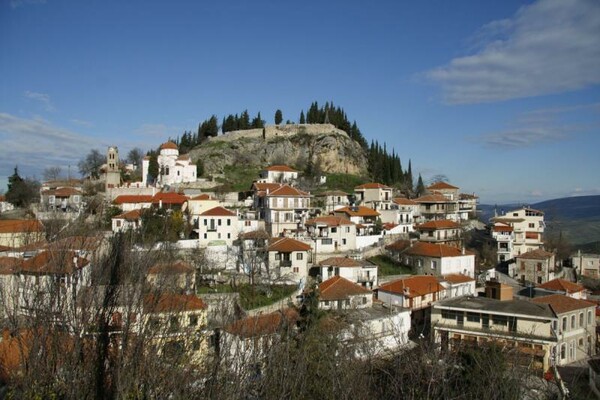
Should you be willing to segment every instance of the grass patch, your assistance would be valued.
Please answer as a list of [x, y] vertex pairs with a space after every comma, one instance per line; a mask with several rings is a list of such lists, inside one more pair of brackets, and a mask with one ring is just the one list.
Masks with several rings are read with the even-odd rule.
[[225, 179], [226, 181], [231, 184], [233, 191], [246, 191], [250, 189], [252, 182], [259, 178], [260, 168], [244, 165], [229, 165], [224, 167]]
[[356, 175], [346, 174], [327, 174], [327, 181], [325, 186], [327, 189], [325, 190], [340, 190], [344, 191], [348, 193], [353, 193], [355, 187], [367, 182], [367, 179]]
[[367, 259], [372, 263], [378, 265], [378, 276], [385, 276], [407, 274], [414, 274], [411, 268], [400, 263], [385, 255], [378, 255]]
[[260, 286], [240, 285], [236, 288], [234, 288], [230, 285], [225, 284], [221, 285], [217, 285], [214, 287], [202, 287], [198, 288], [197, 292], [200, 296], [201, 294], [224, 293], [230, 293], [239, 292], [241, 305], [244, 309], [248, 310], [266, 306], [273, 304], [291, 295], [296, 290], [296, 286], [287, 285], [267, 286]]

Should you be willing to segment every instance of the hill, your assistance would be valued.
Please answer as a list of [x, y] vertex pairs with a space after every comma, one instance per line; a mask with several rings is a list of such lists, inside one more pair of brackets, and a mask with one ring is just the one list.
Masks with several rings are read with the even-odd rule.
[[[583, 196], [563, 198], [544, 201], [530, 205], [530, 207], [544, 212], [548, 235], [555, 235], [561, 232], [574, 244], [583, 244], [593, 242], [600, 241], [600, 196]], [[512, 209], [520, 207], [522, 205], [480, 205], [481, 219], [486, 223], [494, 214], [494, 209], [508, 211]]]
[[367, 175], [367, 158], [364, 149], [345, 132], [336, 128], [330, 124], [290, 124], [288, 125], [273, 125], [267, 126], [263, 129], [254, 129], [228, 132], [223, 135], [210, 138], [205, 142], [191, 150], [190, 155], [194, 161], [199, 159], [203, 160], [205, 173], [210, 174], [220, 174], [234, 166], [246, 169], [259, 169], [268, 165], [277, 164], [288, 164], [300, 170], [316, 169], [324, 173], [338, 173], [358, 175]]

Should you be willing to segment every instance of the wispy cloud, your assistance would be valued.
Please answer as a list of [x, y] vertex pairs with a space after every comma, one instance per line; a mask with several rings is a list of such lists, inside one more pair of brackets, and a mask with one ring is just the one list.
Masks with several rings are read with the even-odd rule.
[[444, 102], [451, 104], [491, 102], [577, 90], [600, 83], [600, 47], [597, 42], [600, 35], [600, 2], [593, 0], [539, 0], [534, 3], [523, 7], [510, 19], [494, 21], [481, 28], [472, 38], [470, 48], [473, 54], [451, 60], [449, 64], [429, 71], [425, 74], [428, 79], [442, 86]]
[[27, 91], [23, 94], [26, 98], [34, 100], [40, 102], [43, 106], [46, 111], [54, 111], [55, 109], [48, 94], [41, 93], [29, 91]]
[[484, 134], [469, 138], [487, 147], [509, 149], [515, 149], [529, 147], [544, 143], [566, 140], [579, 133], [586, 132], [598, 127], [598, 118], [600, 114], [600, 103], [539, 109], [520, 113], [507, 129]]
[[11, 8], [17, 8], [21, 6], [32, 4], [45, 4], [47, 0], [10, 0], [9, 5], [10, 3]]
[[77, 125], [84, 127], [92, 127], [93, 125], [91, 122], [79, 119], [70, 119], [69, 121], [74, 124]]
[[38, 117], [30, 119], [22, 118], [6, 113], [0, 113], [0, 171], [8, 171], [16, 165], [23, 167], [30, 171], [40, 171], [47, 166], [60, 165], [74, 165], [92, 148], [100, 148], [99, 143], [92, 138], [82, 135], [54, 125], [48, 121]]

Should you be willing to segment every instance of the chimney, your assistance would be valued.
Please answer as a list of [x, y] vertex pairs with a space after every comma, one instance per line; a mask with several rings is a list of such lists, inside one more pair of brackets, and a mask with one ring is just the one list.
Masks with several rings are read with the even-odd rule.
[[464, 255], [465, 255], [465, 248], [466, 247], [462, 246], [461, 254]]
[[410, 294], [410, 290], [409, 287], [405, 287], [403, 290], [403, 294], [405, 295], [409, 295]]

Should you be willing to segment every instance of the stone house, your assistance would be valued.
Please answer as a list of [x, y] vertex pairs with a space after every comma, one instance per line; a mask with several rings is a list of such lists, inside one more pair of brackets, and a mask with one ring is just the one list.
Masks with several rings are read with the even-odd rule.
[[540, 249], [536, 249], [522, 254], [515, 257], [516, 264], [515, 267], [514, 277], [524, 282], [531, 282], [535, 284], [542, 284], [554, 279], [555, 267], [555, 254]]
[[343, 217], [329, 216], [321, 216], [306, 221], [307, 232], [310, 237], [315, 243], [315, 254], [352, 251], [356, 249], [356, 224], [349, 220]]

